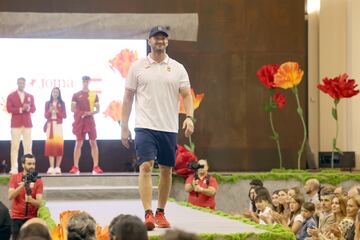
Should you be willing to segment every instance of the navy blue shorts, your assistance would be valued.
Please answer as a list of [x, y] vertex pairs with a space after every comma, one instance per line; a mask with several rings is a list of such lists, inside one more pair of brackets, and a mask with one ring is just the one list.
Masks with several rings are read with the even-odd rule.
[[158, 164], [171, 167], [175, 166], [176, 151], [177, 145], [177, 133], [166, 132], [153, 130], [142, 128], [135, 128], [135, 146], [137, 157], [137, 164], [140, 165], [146, 161], [155, 160]]

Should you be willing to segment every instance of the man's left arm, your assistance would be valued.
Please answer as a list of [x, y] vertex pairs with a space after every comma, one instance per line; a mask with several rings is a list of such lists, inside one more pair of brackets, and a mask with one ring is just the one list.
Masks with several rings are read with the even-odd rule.
[[185, 129], [185, 136], [188, 137], [193, 133], [194, 129], [193, 117], [194, 115], [193, 101], [191, 93], [191, 89], [186, 87], [187, 88], [180, 88], [180, 93], [183, 99], [184, 106], [186, 114], [186, 118], [183, 123], [183, 129]]
[[30, 110], [29, 109], [30, 113], [34, 113], [36, 111], [36, 107], [34, 101], [34, 97], [35, 96], [31, 95]]

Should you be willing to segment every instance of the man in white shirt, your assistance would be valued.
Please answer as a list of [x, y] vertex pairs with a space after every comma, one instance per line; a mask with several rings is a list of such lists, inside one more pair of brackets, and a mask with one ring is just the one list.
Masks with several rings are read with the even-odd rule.
[[[151, 52], [146, 58], [140, 59], [133, 63], [129, 70], [129, 72], [126, 82], [122, 113], [121, 132], [121, 140], [124, 146], [128, 148], [129, 144], [128, 140], [129, 136], [128, 122], [134, 98], [135, 96], [135, 108], [136, 112], [135, 127], [136, 136], [135, 139], [135, 145], [140, 173], [139, 176], [139, 190], [145, 213], [145, 223], [148, 230], [153, 230], [156, 225], [161, 228], [169, 228], [170, 224], [165, 217], [164, 211], [170, 190], [171, 186], [171, 171], [175, 164], [175, 156], [177, 140], [179, 113], [179, 92], [184, 100], [184, 105], [187, 117], [184, 121], [182, 126], [185, 131], [185, 136], [188, 137], [194, 132], [193, 115], [193, 105], [190, 87], [189, 77], [183, 65], [172, 59], [166, 53], [166, 49], [168, 45], [168, 33], [165, 27], [158, 26], [151, 29], [149, 36], [148, 43], [151, 48]], [[160, 180], [158, 188], [158, 207], [154, 216], [151, 205], [152, 197], [152, 180], [151, 175], [153, 166], [155, 161], [159, 164], [160, 172]]]
[[305, 184], [304, 187], [304, 189], [308, 199], [308, 201], [313, 203], [316, 205], [320, 203], [319, 199], [319, 195], [318, 195], [320, 187], [320, 184], [318, 180], [316, 179], [308, 179]]

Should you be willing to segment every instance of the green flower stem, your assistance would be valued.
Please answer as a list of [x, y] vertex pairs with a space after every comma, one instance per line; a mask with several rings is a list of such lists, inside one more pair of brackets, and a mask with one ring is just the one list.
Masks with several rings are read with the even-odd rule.
[[299, 98], [298, 94], [298, 90], [296, 86], [295, 85], [292, 89], [294, 94], [295, 94], [297, 105], [297, 111], [301, 120], [303, 127], [303, 135], [304, 135], [302, 143], [300, 148], [298, 152], [298, 169], [300, 169], [301, 156], [304, 150], [305, 143], [307, 138], [307, 131], [305, 122], [303, 114], [303, 111], [301, 107]]
[[337, 112], [338, 114], [337, 108], [339, 101], [339, 99], [335, 99], [337, 100], [334, 100], [334, 106], [335, 106], [333, 110], [333, 114], [332, 114], [336, 122], [336, 134], [334, 139], [333, 140], [333, 145], [331, 159], [331, 168], [334, 168], [334, 154], [337, 148], [338, 129], [339, 128], [338, 125], [338, 117], [336, 116], [338, 116]]
[[189, 138], [189, 144], [191, 149], [192, 150], [190, 151], [194, 153], [195, 149], [195, 145], [192, 141], [192, 139], [190, 135]]
[[[273, 139], [274, 139], [277, 145], [277, 147], [279, 158], [279, 167], [281, 170], [282, 166], [282, 157], [280, 143], [279, 139], [279, 135], [276, 131], [274, 127], [272, 113], [272, 111], [270, 111], [269, 114], [270, 124], [272, 131], [273, 135]], [[270, 95], [270, 101], [272, 101], [272, 97]]]

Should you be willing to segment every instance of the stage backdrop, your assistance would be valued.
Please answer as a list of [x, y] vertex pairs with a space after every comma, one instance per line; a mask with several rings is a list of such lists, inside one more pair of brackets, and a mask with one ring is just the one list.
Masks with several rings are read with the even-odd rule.
[[[171, 40], [168, 51], [169, 55], [182, 63], [188, 71], [193, 87], [197, 93], [205, 93], [205, 98], [195, 113], [197, 121], [193, 139], [196, 144], [196, 152], [199, 157], [208, 159], [212, 170], [232, 171], [266, 170], [278, 166], [277, 156], [274, 141], [270, 138], [271, 132], [268, 120], [268, 114], [263, 111], [263, 103], [268, 98], [267, 91], [259, 82], [255, 72], [265, 63], [280, 63], [291, 60], [299, 62], [302, 68], [306, 71], [306, 24], [304, 18], [304, 0], [218, 0], [214, 1], [202, 0], [188, 0], [176, 1], [160, 0], [156, 1], [140, 0], [136, 1], [114, 0], [89, 0], [85, 2], [69, 0], [39, 0], [33, 1], [5, 0], [0, 3], [0, 11], [7, 12], [82, 13], [147, 14], [154, 14], [151, 20], [151, 25], [159, 23], [172, 26], [171, 31], [175, 31], [179, 23], [173, 18], [166, 20], [160, 16], [156, 18], [156, 13], [163, 14], [198, 13], [198, 28], [197, 41], [183, 41]], [[296, 167], [297, 150], [302, 139], [301, 124], [296, 112], [296, 103], [292, 93], [287, 93], [287, 104], [283, 111], [274, 113], [274, 122], [280, 135], [283, 149], [284, 167]], [[133, 155], [122, 147], [118, 141], [103, 140], [99, 143], [102, 147], [100, 159], [105, 171], [129, 170], [127, 163]], [[69, 141], [67, 145], [64, 163], [64, 169], [68, 168], [72, 162], [73, 141]], [[149, 23], [149, 18], [143, 19], [128, 17], [127, 21], [133, 26], [139, 25], [138, 31], [143, 32], [144, 22]], [[9, 159], [9, 142], [3, 142], [0, 147], [1, 159]], [[306, 75], [300, 87], [300, 98], [306, 112], [305, 101]], [[89, 155], [84, 155], [82, 161], [90, 169]], [[70, 38], [78, 38], [85, 35], [69, 30], [72, 34]], [[41, 154], [43, 142], [36, 142], [36, 150]], [[88, 38], [102, 38], [95, 32], [89, 32]], [[179, 137], [180, 144], [187, 143], [182, 132]], [[45, 169], [46, 158], [41, 158]], [[18, 69], [13, 69], [17, 74], [22, 72]], [[13, 79], [2, 79], [2, 81], [12, 81]], [[301, 164], [305, 168], [305, 161]]]

